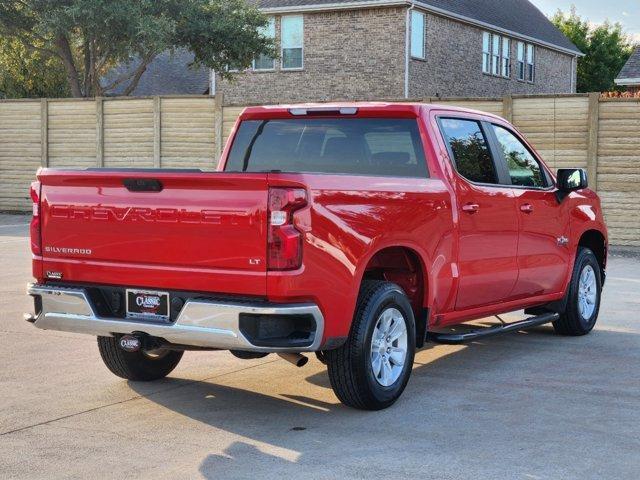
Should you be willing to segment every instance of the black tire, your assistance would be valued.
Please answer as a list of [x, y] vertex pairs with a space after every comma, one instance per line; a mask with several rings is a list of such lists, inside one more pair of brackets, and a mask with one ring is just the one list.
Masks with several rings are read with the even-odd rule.
[[[365, 280], [361, 288], [348, 340], [340, 348], [323, 352], [327, 362], [330, 382], [336, 395], [345, 405], [364, 410], [380, 410], [390, 406], [400, 397], [406, 386], [412, 370], [415, 351], [415, 321], [410, 302], [401, 288], [390, 282]], [[384, 386], [377, 380], [373, 370], [371, 348], [375, 328], [381, 314], [390, 308], [395, 308], [402, 314], [406, 326], [407, 340], [406, 354], [399, 377], [390, 386]]]
[[[600, 307], [602, 287], [602, 283], [600, 266], [596, 257], [590, 249], [583, 247], [579, 247], [569, 286], [566, 309], [557, 321], [553, 322], [554, 329], [558, 334], [570, 336], [580, 336], [588, 334], [594, 327], [596, 323]], [[579, 306], [580, 278], [584, 271], [589, 268], [592, 270], [595, 278], [595, 301], [592, 305], [594, 306], [592, 313], [585, 318], [582, 313]]]
[[100, 354], [104, 363], [111, 372], [120, 377], [125, 379], [139, 381], [151, 381], [160, 379], [166, 377], [178, 364], [182, 357], [184, 352], [180, 351], [172, 351], [166, 350], [156, 356], [148, 354], [141, 350], [134, 352], [128, 352], [119, 347], [118, 343], [120, 335], [113, 337], [97, 337], [97, 341]]

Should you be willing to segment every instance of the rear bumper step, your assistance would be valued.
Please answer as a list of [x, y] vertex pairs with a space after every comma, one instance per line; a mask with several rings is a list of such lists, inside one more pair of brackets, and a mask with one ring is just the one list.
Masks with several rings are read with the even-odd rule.
[[[205, 348], [267, 352], [295, 352], [319, 350], [324, 332], [324, 318], [318, 306], [310, 303], [300, 304], [279, 304], [240, 302], [224, 302], [199, 299], [187, 300], [174, 323], [162, 323], [130, 318], [116, 318], [102, 317], [97, 314], [86, 289], [29, 284], [26, 292], [36, 299], [36, 315], [26, 314], [25, 318], [39, 328], [103, 336], [140, 333], [162, 338], [171, 343]], [[250, 324], [252, 320], [265, 322], [265, 329], [274, 329], [274, 324], [302, 319], [305, 326], [312, 326], [307, 338], [296, 337], [290, 340], [275, 337], [273, 341], [261, 336], [260, 328]]]
[[559, 318], [559, 313], [547, 313], [508, 324], [484, 328], [462, 333], [450, 333], [428, 332], [427, 339], [436, 343], [449, 344], [460, 344], [492, 336], [526, 329], [552, 322]]

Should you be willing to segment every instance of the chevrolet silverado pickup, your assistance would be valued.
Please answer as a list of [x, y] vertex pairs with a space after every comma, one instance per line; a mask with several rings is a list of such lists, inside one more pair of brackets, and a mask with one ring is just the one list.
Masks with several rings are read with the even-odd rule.
[[[408, 382], [416, 350], [429, 341], [454, 344], [552, 322], [558, 334], [579, 336], [591, 332], [596, 322], [605, 275], [608, 241], [599, 198], [589, 189], [584, 169], [560, 169], [555, 176], [524, 137], [502, 117], [454, 107], [420, 104], [342, 103], [247, 108], [239, 117], [215, 171], [156, 169], [41, 169], [31, 187], [33, 214], [30, 231], [34, 282], [27, 287], [36, 309], [24, 317], [38, 328], [96, 335], [101, 358], [114, 374], [129, 380], [155, 380], [170, 374], [187, 350], [230, 350], [238, 359], [259, 358], [273, 352], [300, 366], [307, 360], [303, 352], [313, 352], [327, 367], [331, 384], [340, 401], [355, 408], [375, 410], [388, 407], [398, 399]], [[476, 319], [524, 309], [524, 320], [483, 328], [453, 327]]]

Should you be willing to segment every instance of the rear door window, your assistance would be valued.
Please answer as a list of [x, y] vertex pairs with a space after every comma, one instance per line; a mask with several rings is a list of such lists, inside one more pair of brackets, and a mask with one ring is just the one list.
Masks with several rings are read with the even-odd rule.
[[428, 177], [424, 152], [416, 119], [320, 118], [303, 118], [305, 119], [251, 120], [241, 122], [230, 152], [225, 171], [263, 172], [270, 171], [410, 177]]
[[447, 143], [459, 174], [465, 178], [475, 183], [492, 184], [497, 184], [498, 180], [493, 160], [486, 137], [482, 129], [480, 122], [473, 120], [453, 118], [441, 118], [440, 123], [443, 135]]

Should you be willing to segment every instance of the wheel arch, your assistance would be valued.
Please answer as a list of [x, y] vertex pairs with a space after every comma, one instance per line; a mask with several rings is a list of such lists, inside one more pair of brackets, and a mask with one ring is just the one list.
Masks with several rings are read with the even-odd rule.
[[607, 243], [605, 235], [600, 231], [596, 229], [588, 229], [582, 233], [578, 242], [578, 247], [584, 247], [588, 248], [593, 252], [597, 259], [600, 267], [601, 277], [604, 283], [606, 269], [607, 253]]
[[601, 274], [602, 283], [604, 285], [608, 243], [606, 235], [600, 230], [596, 228], [586, 228], [580, 235], [573, 248], [575, 253], [569, 264], [566, 282], [564, 292], [562, 299], [549, 303], [540, 307], [532, 307], [525, 309], [525, 313], [532, 314], [538, 314], [542, 312], [553, 311], [562, 314], [566, 311], [574, 267], [580, 247], [588, 247], [595, 255], [599, 265]]
[[427, 327], [428, 316], [429, 288], [430, 282], [428, 276], [427, 262], [425, 256], [416, 246], [403, 243], [395, 243], [381, 246], [372, 250], [368, 256], [364, 259], [359, 270], [358, 285], [362, 285], [363, 281], [367, 279], [388, 281], [398, 284], [404, 291], [411, 303], [416, 323], [416, 341], [419, 347], [423, 345]]

